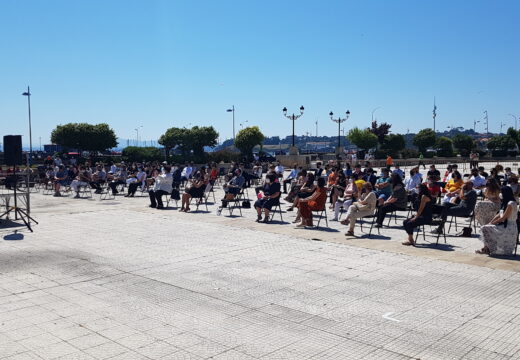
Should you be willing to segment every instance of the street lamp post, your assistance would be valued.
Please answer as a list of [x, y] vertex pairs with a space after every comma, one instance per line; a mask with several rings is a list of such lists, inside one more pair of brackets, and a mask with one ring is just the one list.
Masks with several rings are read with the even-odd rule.
[[517, 116], [512, 114], [507, 114], [513, 117], [515, 121], [515, 130], [518, 130], [517, 124], [518, 118]]
[[232, 112], [233, 129], [233, 141], [235, 141], [235, 111], [234, 104], [231, 109], [227, 109], [227, 112]]
[[31, 95], [29, 86], [28, 85], [27, 92], [22, 93], [23, 96], [27, 96], [28, 102], [28, 110], [29, 130], [29, 140], [30, 144], [29, 156], [28, 165], [30, 165], [30, 159], [32, 156], [32, 133], [31, 114], [31, 110], [30, 97]]
[[299, 110], [300, 110], [300, 114], [299, 115], [295, 115], [294, 113], [291, 115], [287, 115], [287, 109], [285, 106], [282, 111], [283, 111], [284, 116], [292, 121], [292, 146], [294, 149], [295, 145], [295, 120], [296, 120], [303, 115], [304, 109], [303, 105], [302, 105]]
[[142, 124], [141, 126], [139, 126], [135, 129], [134, 129], [136, 132], [136, 146], [139, 146], [139, 129], [144, 127], [142, 126]]
[[489, 130], [488, 117], [488, 112], [486, 109], [483, 113], [485, 114], [484, 118], [486, 126], [486, 134], [489, 134]]
[[479, 121], [481, 120], [478, 121], [474, 119], [474, 131], [476, 134], [476, 124], [481, 122]]
[[350, 115], [350, 111], [348, 109], [346, 112], [346, 117], [344, 118], [339, 117], [336, 119], [333, 118], [333, 114], [334, 115], [332, 111], [329, 113], [329, 115], [332, 121], [336, 122], [338, 125], [338, 152], [341, 145], [341, 124], [347, 120], [349, 120], [348, 119]]
[[244, 124], [248, 123], [248, 120], [247, 120], [242, 123], [240, 123], [241, 130], [242, 129], [243, 129]]

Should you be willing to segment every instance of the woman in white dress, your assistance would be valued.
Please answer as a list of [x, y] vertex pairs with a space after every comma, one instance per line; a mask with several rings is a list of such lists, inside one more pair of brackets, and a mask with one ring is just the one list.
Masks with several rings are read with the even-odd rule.
[[499, 213], [488, 224], [481, 227], [482, 236], [481, 239], [485, 246], [480, 250], [475, 251], [479, 254], [498, 255], [512, 255], [515, 249], [517, 240], [517, 225], [516, 223], [518, 211], [518, 205], [515, 199], [512, 189], [508, 185], [501, 188], [502, 201]]
[[484, 200], [476, 204], [475, 209], [475, 218], [479, 225], [488, 225], [495, 216], [500, 209], [501, 200], [500, 199], [501, 188], [498, 182], [493, 178], [488, 178], [485, 187], [483, 190]]

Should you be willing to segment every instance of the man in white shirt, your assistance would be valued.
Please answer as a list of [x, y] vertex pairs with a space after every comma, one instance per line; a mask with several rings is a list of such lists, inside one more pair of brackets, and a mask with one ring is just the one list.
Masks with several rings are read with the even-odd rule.
[[290, 173], [287, 177], [283, 182], [283, 191], [285, 195], [287, 192], [287, 184], [290, 183], [297, 178], [298, 172], [299, 172], [297, 163], [296, 162], [293, 166], [293, 168]]
[[190, 163], [186, 163], [186, 165], [183, 169], [181, 173], [181, 182], [183, 183], [190, 179], [193, 169], [193, 165], [190, 161]]
[[164, 165], [164, 169], [162, 174], [158, 175], [155, 179], [153, 190], [149, 190], [150, 203], [151, 201], [150, 207], [160, 209], [164, 208], [162, 200], [162, 196], [171, 194], [172, 190], [173, 178], [171, 172], [171, 167], [168, 165]]
[[280, 164], [280, 162], [277, 162], [277, 164], [275, 168], [275, 171], [278, 176], [279, 177], [283, 177], [284, 169], [283, 165]]
[[471, 176], [470, 180], [473, 184], [473, 188], [477, 193], [477, 195], [481, 195], [483, 190], [485, 187], [486, 183], [486, 179], [480, 175], [478, 169], [474, 167], [471, 171]]
[[419, 173], [417, 168], [414, 168], [410, 170], [410, 177], [406, 179], [405, 184], [405, 189], [409, 195], [414, 193], [417, 194], [418, 192], [417, 186], [422, 183], [422, 175]]

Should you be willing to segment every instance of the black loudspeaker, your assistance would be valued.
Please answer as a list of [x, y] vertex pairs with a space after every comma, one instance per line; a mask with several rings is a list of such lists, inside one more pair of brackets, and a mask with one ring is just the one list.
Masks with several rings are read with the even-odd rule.
[[4, 147], [4, 163], [9, 166], [14, 165], [23, 165], [22, 156], [22, 140], [21, 135], [7, 135], [3, 137]]

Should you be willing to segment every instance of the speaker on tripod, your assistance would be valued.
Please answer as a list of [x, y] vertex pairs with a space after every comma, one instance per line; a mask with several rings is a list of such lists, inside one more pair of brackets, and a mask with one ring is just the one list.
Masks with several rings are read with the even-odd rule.
[[14, 188], [14, 206], [10, 206], [0, 217], [1, 218], [5, 216], [8, 217], [11, 212], [15, 212], [15, 219], [20, 218], [31, 232], [33, 231], [30, 224], [31, 219], [34, 223], [38, 224], [38, 222], [31, 217], [24, 209], [18, 207], [17, 188], [18, 177], [16, 173], [16, 166], [23, 164], [21, 135], [7, 135], [3, 137], [4, 143], [4, 162], [9, 166], [13, 166]]
[[4, 163], [10, 166], [23, 165], [22, 152], [22, 142], [21, 135], [7, 135], [3, 137], [4, 145]]

